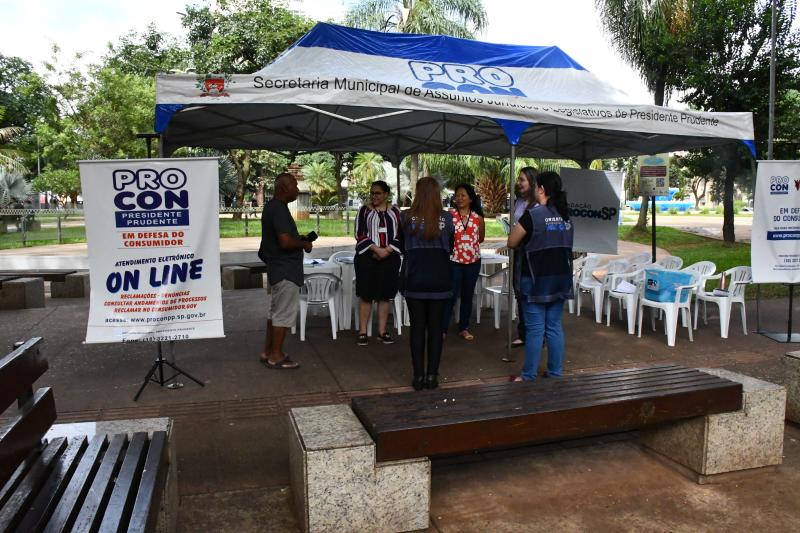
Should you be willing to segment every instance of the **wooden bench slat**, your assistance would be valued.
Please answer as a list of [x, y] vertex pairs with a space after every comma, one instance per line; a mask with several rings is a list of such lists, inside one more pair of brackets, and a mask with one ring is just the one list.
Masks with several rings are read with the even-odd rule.
[[100, 465], [83, 502], [79, 513], [72, 527], [72, 532], [88, 532], [95, 531], [102, 518], [114, 484], [114, 479], [122, 459], [127, 440], [127, 434], [117, 434], [113, 435]]
[[39, 531], [43, 528], [57, 504], [78, 464], [81, 456], [87, 445], [86, 436], [73, 437], [69, 440], [66, 450], [59, 456], [52, 469], [50, 476], [40, 490], [36, 498], [29, 508], [27, 513], [18, 527], [18, 531]]
[[244, 267], [250, 269], [251, 273], [257, 274], [258, 273], [262, 273], [262, 274], [267, 272], [267, 268], [265, 263], [261, 262], [254, 262], [250, 263], [240, 263], [233, 266], [239, 266]]
[[[613, 376], [608, 379], [587, 379], [587, 376], [571, 376], [557, 379], [553, 378], [539, 379], [529, 385], [536, 388], [528, 389], [533, 393], [537, 391], [542, 394], [553, 394], [551, 387], [556, 387], [565, 391], [577, 388], [587, 388], [614, 385], [620, 385], [659, 381], [667, 379], [684, 379], [699, 375], [698, 371], [691, 369], [683, 369], [679, 371], [670, 369], [658, 374], [651, 373], [647, 374], [640, 373], [628, 375]], [[408, 409], [420, 404], [419, 398], [423, 395], [431, 396], [436, 398], [471, 397], [475, 394], [475, 390], [479, 389], [482, 397], [491, 397], [495, 395], [507, 395], [511, 391], [520, 391], [507, 382], [500, 383], [474, 385], [452, 388], [442, 388], [431, 391], [399, 393], [359, 397], [358, 401], [368, 403], [376, 400], [390, 412], [394, 409]]]
[[56, 418], [55, 402], [53, 397], [52, 390], [48, 387], [36, 391], [31, 401], [26, 406], [24, 410], [10, 421], [0, 436], [0, 483], [5, 483], [15, 471], [20, 463], [27, 457], [31, 449], [38, 445]]
[[727, 392], [714, 391], [714, 399], [709, 406], [706, 391], [696, 391], [658, 403], [644, 398], [638, 400], [610, 402], [604, 405], [543, 413], [521, 417], [469, 422], [443, 427], [431, 427], [401, 432], [379, 434], [376, 443], [376, 457], [378, 461], [383, 461], [460, 453], [490, 449], [499, 449], [636, 429], [650, 424], [704, 415], [706, 405], [716, 412], [735, 410], [734, 405], [741, 402], [741, 392]]
[[78, 270], [70, 269], [40, 269], [36, 270], [26, 270], [0, 271], [0, 276], [28, 277], [41, 278], [46, 281], [64, 282], [67, 275], [76, 273]]
[[7, 531], [15, 529], [34, 500], [39, 489], [46, 480], [53, 465], [66, 447], [66, 438], [59, 438], [52, 441], [47, 445], [41, 455], [31, 467], [20, 484], [0, 511], [0, 531]]
[[99, 459], [107, 443], [107, 437], [103, 435], [96, 435], [91, 440], [81, 459], [79, 464], [44, 530], [47, 533], [60, 533], [69, 531], [78, 512], [92, 480], [100, 464]]
[[120, 524], [126, 520], [130, 515], [145, 458], [147, 439], [147, 433], [138, 432], [134, 434], [126, 453], [107, 506], [103, 516], [99, 531], [104, 532], [117, 532], [120, 528]]
[[427, 418], [442, 419], [449, 415], [456, 416], [462, 413], [474, 419], [496, 411], [509, 413], [513, 408], [525, 413], [565, 407], [571, 403], [582, 404], [607, 397], [642, 394], [653, 395], [673, 389], [711, 385], [720, 385], [725, 382], [708, 374], [697, 373], [680, 379], [658, 380], [652, 379], [634, 382], [599, 384], [584, 388], [568, 383], [556, 383], [549, 387], [542, 387], [537, 383], [523, 383], [505, 384], [505, 390], [494, 389], [489, 395], [474, 387], [461, 389], [453, 394], [442, 394], [429, 398], [427, 403], [410, 404], [399, 408], [396, 404], [389, 408], [381, 404], [379, 397], [372, 406], [369, 401], [357, 402], [360, 409], [372, 411], [371, 422], [378, 428], [385, 428], [408, 422], [423, 423]]
[[30, 389], [38, 378], [42, 376], [48, 368], [48, 362], [40, 352], [38, 346], [41, 341], [41, 337], [35, 337], [27, 341], [0, 360], [0, 412], [4, 411], [16, 401], [26, 390]]
[[165, 431], [153, 432], [148, 449], [144, 470], [142, 474], [136, 499], [128, 527], [128, 533], [142, 533], [153, 530], [156, 524], [161, 503], [162, 488], [164, 487], [167, 471], [167, 436]]
[[609, 372], [537, 381], [533, 383], [508, 383], [415, 393], [400, 393], [375, 397], [357, 397], [352, 400], [353, 409], [375, 441], [377, 460], [385, 461], [510, 447], [633, 429], [659, 422], [741, 409], [742, 385], [706, 373], [673, 365], [665, 365], [656, 368]]
[[41, 449], [37, 448], [32, 449], [26, 458], [17, 468], [0, 490], [0, 509], [2, 507], [10, 496], [15, 490], [24, 477], [25, 474], [41, 453]]
[[[651, 393], [628, 394], [622, 390], [602, 396], [589, 398], [584, 401], [578, 402], [566, 401], [558, 403], [553, 403], [546, 406], [528, 409], [511, 407], [482, 413], [478, 416], [462, 413], [455, 415], [448, 413], [440, 418], [432, 417], [425, 419], [415, 419], [414, 423], [396, 424], [392, 426], [375, 426], [376, 431], [384, 432], [399, 431], [415, 428], [435, 427], [453, 425], [466, 422], [478, 422], [501, 418], [523, 417], [554, 412], [560, 412], [573, 409], [588, 409], [617, 402], [648, 400], [668, 400], [672, 397], [696, 392], [713, 391], [721, 390], [717, 384], [707, 384], [703, 386], [693, 386], [660, 390], [655, 390]], [[713, 414], [717, 411], [706, 413]]]

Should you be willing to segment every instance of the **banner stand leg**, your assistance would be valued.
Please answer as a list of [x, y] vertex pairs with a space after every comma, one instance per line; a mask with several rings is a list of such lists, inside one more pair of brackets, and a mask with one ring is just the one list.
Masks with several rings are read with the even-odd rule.
[[[174, 341], [170, 341], [170, 351], [173, 356], [171, 361], [164, 359], [163, 354], [162, 344], [159, 340], [157, 343], [157, 357], [144, 379], [133, 400], [137, 402], [139, 397], [148, 383], [153, 382], [171, 389], [183, 388], [183, 382], [175, 381], [181, 374], [203, 387], [203, 383], [181, 369], [174, 363]], [[164, 376], [164, 367], [165, 365], [171, 368], [174, 374], [166, 379]]]
[[793, 311], [793, 290], [796, 284], [787, 284], [789, 291], [789, 303], [788, 316], [787, 333], [780, 333], [763, 331], [759, 331], [759, 333], [769, 338], [778, 342], [789, 343], [800, 343], [800, 333], [792, 333]]

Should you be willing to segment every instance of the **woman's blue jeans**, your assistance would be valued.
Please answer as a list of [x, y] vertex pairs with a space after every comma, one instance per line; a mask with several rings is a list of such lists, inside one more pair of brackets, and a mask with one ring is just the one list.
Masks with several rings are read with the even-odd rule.
[[521, 376], [526, 382], [536, 379], [544, 340], [547, 340], [548, 358], [547, 369], [548, 375], [557, 377], [562, 375], [563, 367], [564, 337], [561, 319], [563, 310], [564, 300], [559, 300], [547, 303], [529, 303], [526, 296], [532, 292], [533, 282], [530, 277], [521, 277], [520, 292], [525, 301], [523, 305], [524, 309], [526, 330], [525, 345], [525, 360], [522, 371]]
[[[469, 323], [472, 310], [472, 302], [476, 284], [480, 272], [481, 264], [480, 260], [470, 264], [464, 264], [452, 262], [451, 267], [453, 286], [453, 297], [445, 306], [443, 314], [443, 320], [442, 331], [447, 332], [456, 300], [460, 297], [460, 303], [458, 332], [464, 331], [469, 329]], [[480, 306], [480, 297], [477, 302]]]

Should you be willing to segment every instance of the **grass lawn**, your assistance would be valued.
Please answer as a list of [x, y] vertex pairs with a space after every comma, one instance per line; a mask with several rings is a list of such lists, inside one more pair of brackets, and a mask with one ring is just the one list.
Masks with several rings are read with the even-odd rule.
[[[657, 246], [682, 259], [684, 266], [700, 261], [706, 260], [715, 263], [718, 272], [737, 266], [750, 265], [750, 243], [736, 243], [730, 246], [719, 240], [704, 237], [688, 233], [669, 227], [657, 227], [656, 242]], [[651, 244], [651, 228], [644, 231], [637, 230], [633, 227], [619, 227], [619, 238], [626, 241], [647, 244]], [[765, 298], [783, 297], [788, 296], [788, 290], [784, 285], [776, 284], [761, 284], [761, 295]], [[755, 298], [756, 287], [752, 285], [747, 288], [746, 298], [751, 299]], [[709, 284], [709, 290], [713, 287]]]

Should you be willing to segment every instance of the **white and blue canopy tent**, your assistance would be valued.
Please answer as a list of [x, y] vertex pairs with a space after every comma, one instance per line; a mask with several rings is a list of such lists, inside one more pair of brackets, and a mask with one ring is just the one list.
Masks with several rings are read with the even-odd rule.
[[[439, 36], [373, 32], [320, 23], [273, 62], [256, 73], [244, 75], [161, 75], [157, 76], [156, 130], [161, 136], [160, 151], [165, 157], [182, 146], [255, 149], [296, 152], [331, 151], [376, 151], [397, 166], [405, 156], [416, 153], [470, 154], [475, 155], [571, 159], [586, 168], [593, 159], [660, 153], [743, 141], [754, 153], [752, 114], [692, 112], [631, 102], [625, 94], [593, 75], [555, 46], [522, 46], [497, 44]], [[512, 170], [509, 180], [510, 190], [515, 176]]]
[[156, 131], [161, 134], [165, 156], [181, 146], [265, 149], [281, 151], [374, 151], [395, 163], [412, 153], [440, 153], [506, 156], [514, 145], [518, 156], [571, 159], [585, 166], [594, 159], [665, 152], [739, 141], [753, 147], [752, 113], [702, 113], [631, 103], [626, 95], [593, 75], [557, 47], [503, 45], [439, 36], [373, 32], [320, 23], [268, 66], [253, 74], [196, 76], [192, 74], [160, 75], [157, 79]]

